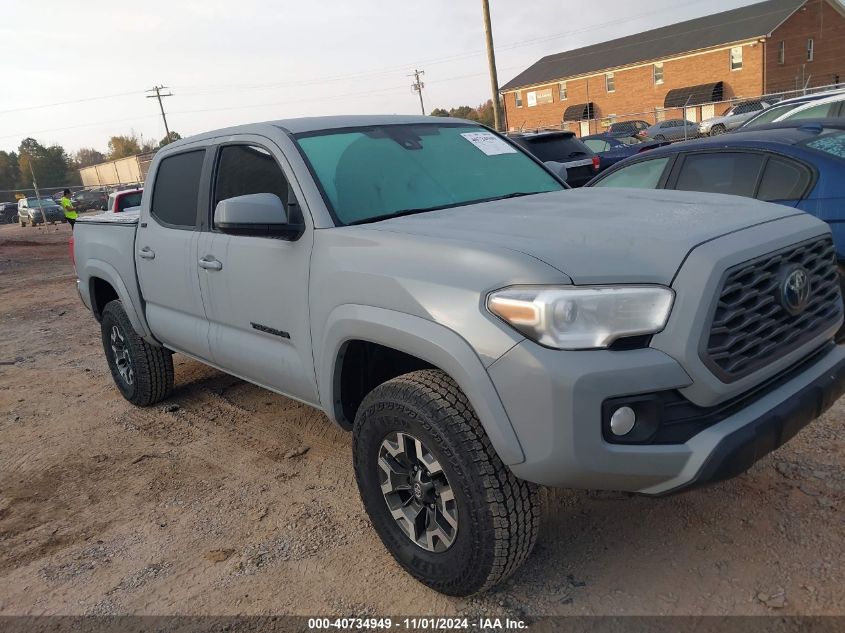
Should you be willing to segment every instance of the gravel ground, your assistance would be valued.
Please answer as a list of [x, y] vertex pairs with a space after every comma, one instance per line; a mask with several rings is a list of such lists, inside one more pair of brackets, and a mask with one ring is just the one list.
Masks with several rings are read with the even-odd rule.
[[515, 576], [488, 594], [470, 599], [447, 598], [428, 590], [403, 573], [384, 550], [363, 513], [352, 474], [349, 436], [331, 425], [321, 413], [177, 355], [176, 390], [167, 403], [148, 409], [133, 409], [114, 389], [102, 352], [98, 325], [78, 300], [67, 252], [68, 226], [31, 227], [0, 225], [0, 614], [265, 614], [336, 615], [435, 614], [449, 615], [744, 614], [845, 614], [845, 466], [845, 402], [841, 402], [787, 445], [735, 480], [680, 496], [656, 500], [623, 494], [557, 490], [545, 492], [545, 521], [535, 554]]

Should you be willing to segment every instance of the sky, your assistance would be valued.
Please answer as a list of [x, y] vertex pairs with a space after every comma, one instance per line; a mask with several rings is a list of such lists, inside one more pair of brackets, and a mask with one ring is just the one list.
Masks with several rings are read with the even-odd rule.
[[[169, 127], [184, 136], [234, 124], [311, 115], [420, 112], [419, 98], [411, 89], [413, 69], [425, 70], [423, 95], [426, 113], [437, 107], [475, 106], [491, 98], [480, 0], [429, 0], [422, 2], [387, 0], [146, 0], [130, 2], [92, 0], [0, 0], [0, 33], [7, 47], [0, 59], [0, 150], [16, 150], [21, 140], [31, 135], [43, 144], [58, 143], [71, 153], [84, 146], [106, 151], [109, 136], [133, 132], [157, 141], [166, 135], [156, 99], [145, 98], [153, 85], [167, 85], [174, 96], [164, 99]], [[502, 85], [542, 56], [753, 3], [756, 0], [604, 0], [599, 4], [573, 0], [490, 0], [499, 81]]]

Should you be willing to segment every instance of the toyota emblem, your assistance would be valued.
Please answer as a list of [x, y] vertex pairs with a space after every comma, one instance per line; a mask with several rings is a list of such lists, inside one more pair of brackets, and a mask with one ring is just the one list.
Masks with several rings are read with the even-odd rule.
[[809, 301], [811, 290], [810, 278], [806, 269], [800, 266], [796, 266], [786, 271], [781, 284], [781, 303], [783, 307], [790, 315], [795, 316], [801, 314], [806, 308]]

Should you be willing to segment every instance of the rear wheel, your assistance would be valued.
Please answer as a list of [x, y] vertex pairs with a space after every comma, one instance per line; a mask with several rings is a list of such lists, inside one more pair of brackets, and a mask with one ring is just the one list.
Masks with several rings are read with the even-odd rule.
[[24, 220], [20, 219], [19, 220], [21, 228], [26, 226], [26, 222]]
[[364, 506], [384, 545], [402, 567], [421, 582], [443, 594], [463, 596], [486, 590], [510, 575], [525, 561], [535, 544], [539, 526], [539, 488], [516, 478], [497, 456], [462, 390], [444, 373], [435, 369], [408, 373], [376, 387], [361, 404], [354, 424], [353, 453], [356, 477]]
[[148, 406], [159, 402], [167, 397], [173, 386], [174, 376], [172, 353], [164, 348], [151, 345], [145, 341], [135, 332], [119, 300], [115, 300], [108, 303], [103, 311], [101, 325], [103, 347], [114, 382], [123, 396], [132, 403], [139, 406]]

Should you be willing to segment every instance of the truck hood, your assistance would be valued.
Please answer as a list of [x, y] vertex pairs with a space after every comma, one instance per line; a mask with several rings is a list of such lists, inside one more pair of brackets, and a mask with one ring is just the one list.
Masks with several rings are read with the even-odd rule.
[[800, 213], [791, 208], [733, 196], [680, 191], [603, 188], [588, 188], [548, 193], [429, 212], [391, 219], [359, 227], [492, 246], [521, 252], [544, 262], [567, 275], [577, 284], [614, 283], [650, 283], [669, 284], [688, 253], [697, 246], [726, 234]]

